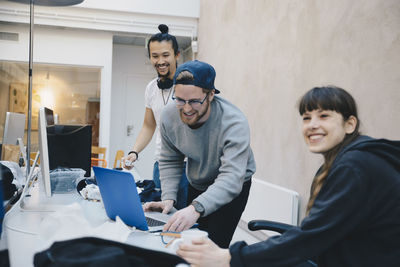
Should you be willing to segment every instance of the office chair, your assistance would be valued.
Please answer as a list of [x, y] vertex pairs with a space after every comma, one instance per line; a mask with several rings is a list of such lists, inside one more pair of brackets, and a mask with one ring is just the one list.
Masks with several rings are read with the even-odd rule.
[[117, 150], [114, 162], [114, 167], [113, 165], [114, 170], [116, 168], [122, 168], [122, 159], [124, 156], [124, 151], [122, 150]]
[[91, 159], [91, 166], [99, 166], [105, 168], [107, 167], [107, 161], [105, 160], [106, 152], [106, 148], [104, 147], [92, 146], [91, 151], [92, 156]]
[[[293, 225], [267, 220], [253, 220], [248, 223], [248, 229], [252, 231], [265, 230], [273, 231], [281, 234], [290, 229], [294, 227]], [[312, 260], [308, 260], [304, 262], [295, 266], [296, 267], [317, 267], [318, 265], [314, 262]]]

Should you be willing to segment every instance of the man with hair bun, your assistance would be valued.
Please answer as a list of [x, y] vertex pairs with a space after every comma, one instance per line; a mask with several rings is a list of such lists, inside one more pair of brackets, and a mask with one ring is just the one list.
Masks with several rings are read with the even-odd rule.
[[[145, 95], [145, 113], [142, 127], [132, 149], [128, 154], [124, 161], [124, 168], [129, 169], [133, 168], [133, 163], [139, 158], [139, 154], [149, 143], [156, 131], [156, 140], [155, 161], [153, 169], [153, 179], [157, 188], [160, 188], [159, 170], [158, 163], [161, 146], [161, 141], [159, 129], [161, 113], [164, 107], [171, 101], [173, 81], [172, 82], [177, 66], [177, 62], [179, 58], [180, 54], [176, 37], [170, 34], [168, 26], [164, 24], [160, 24], [158, 28], [160, 32], [151, 36], [147, 44], [149, 58], [158, 75], [158, 77], [149, 82], [146, 88]], [[186, 207], [187, 191], [187, 179], [185, 173], [185, 167], [183, 167], [179, 187], [177, 200], [173, 205], [178, 209]]]

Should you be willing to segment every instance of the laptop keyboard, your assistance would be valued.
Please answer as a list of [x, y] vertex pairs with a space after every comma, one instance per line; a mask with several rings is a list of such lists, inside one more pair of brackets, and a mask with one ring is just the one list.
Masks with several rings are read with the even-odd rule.
[[157, 226], [161, 226], [165, 224], [166, 223], [152, 218], [146, 217], [145, 217], [147, 224], [150, 227]]

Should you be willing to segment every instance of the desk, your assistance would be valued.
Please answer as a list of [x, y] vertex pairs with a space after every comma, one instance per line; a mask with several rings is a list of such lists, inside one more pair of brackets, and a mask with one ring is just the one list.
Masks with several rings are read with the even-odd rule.
[[[85, 213], [85, 219], [90, 223], [96, 225], [109, 221], [104, 209], [101, 203], [91, 202], [85, 200], [76, 192], [69, 194], [56, 194], [49, 198], [35, 208], [38, 200], [41, 199], [38, 187], [36, 183], [31, 192], [32, 197], [24, 205], [25, 209], [20, 207], [20, 202], [14, 205], [12, 209], [7, 213], [4, 222], [4, 229], [8, 244], [10, 263], [11, 267], [22, 267], [33, 266], [33, 258], [38, 246], [37, 239], [40, 225], [43, 221], [53, 211], [45, 211], [45, 207], [51, 207], [50, 210], [54, 210], [59, 205], [65, 205], [71, 203], [78, 203], [82, 208]], [[165, 247], [161, 240], [160, 236], [150, 233], [134, 229], [127, 239], [126, 243], [140, 247], [161, 251], [169, 253], [173, 253], [171, 249]], [[80, 227], [78, 224], [76, 227]]]

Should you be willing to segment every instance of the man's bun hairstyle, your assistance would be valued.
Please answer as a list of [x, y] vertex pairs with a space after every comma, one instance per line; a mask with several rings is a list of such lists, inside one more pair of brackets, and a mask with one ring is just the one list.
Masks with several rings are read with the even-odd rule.
[[168, 34], [169, 29], [167, 25], [163, 24], [160, 24], [158, 27], [158, 28], [162, 34]]
[[173, 51], [174, 49], [174, 53], [176, 56], [179, 52], [179, 49], [176, 37], [168, 33], [169, 32], [169, 28], [168, 26], [164, 24], [160, 24], [158, 27], [158, 28], [160, 32], [153, 35], [152, 35], [147, 44], [149, 58], [150, 56], [150, 43], [153, 42], [157, 42], [168, 41], [172, 43]]

